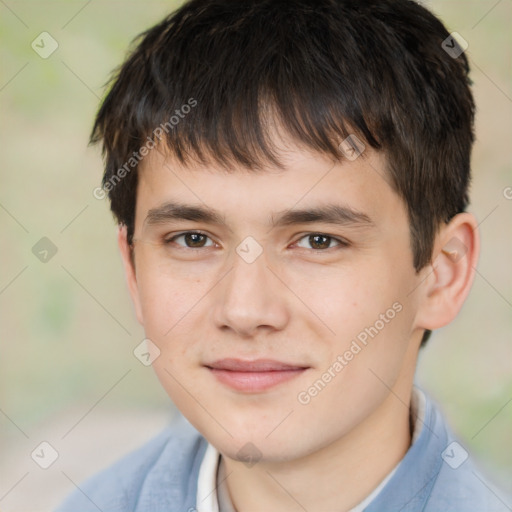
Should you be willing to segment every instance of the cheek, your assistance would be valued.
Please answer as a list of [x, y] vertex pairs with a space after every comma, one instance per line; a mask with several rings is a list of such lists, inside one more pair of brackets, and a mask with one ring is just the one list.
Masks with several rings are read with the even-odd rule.
[[354, 336], [371, 321], [377, 319], [381, 309], [389, 307], [393, 302], [388, 298], [389, 294], [385, 284], [381, 283], [378, 278], [382, 273], [373, 266], [369, 265], [363, 268], [335, 267], [316, 268], [311, 267], [307, 273], [308, 278], [304, 280], [304, 272], [288, 273], [287, 278], [290, 288], [299, 300], [294, 301], [297, 312], [304, 311], [303, 318], [309, 318], [312, 323], [318, 324], [317, 330], [322, 328], [321, 335], [325, 329], [325, 339], [329, 344], [335, 337], [343, 345], [343, 341]]
[[140, 302], [146, 330], [158, 333], [158, 337], [168, 333], [184, 320], [186, 321], [187, 317], [201, 298], [208, 291], [207, 280], [197, 277], [196, 273], [178, 271], [168, 266], [149, 259], [142, 263], [137, 276]]
[[189, 392], [194, 396], [200, 394], [196, 381], [189, 379], [187, 372], [200, 359], [199, 342], [205, 337], [200, 334], [201, 324], [197, 318], [197, 306], [203, 291], [197, 279], [172, 277], [167, 270], [148, 265], [145, 271], [141, 273], [139, 283], [141, 306], [144, 318], [145, 335], [157, 346], [160, 351], [152, 366], [160, 382], [175, 405], [187, 416], [193, 414], [194, 409]]
[[144, 323], [145, 334], [160, 350], [159, 356], [153, 363], [154, 370], [162, 384], [175, 403], [179, 406], [184, 398], [183, 408], [189, 405], [183, 394], [184, 389], [179, 385], [187, 383], [187, 391], [196, 392], [197, 381], [190, 382], [189, 375], [190, 370], [195, 369], [200, 362], [205, 339], [211, 338], [211, 325], [209, 330], [205, 317], [208, 313], [206, 306], [208, 299], [207, 295], [212, 290], [212, 279], [207, 276], [205, 272], [194, 272], [175, 269], [153, 263], [148, 259], [145, 265], [141, 267], [138, 278], [139, 292]]
[[[293, 284], [298, 296], [305, 298], [304, 302], [316, 315], [309, 315], [312, 330], [316, 327], [316, 331], [324, 334], [318, 336], [318, 342], [322, 344], [328, 361], [335, 361], [337, 357], [348, 351], [357, 352], [357, 356], [347, 352], [347, 357], [364, 361], [367, 366], [374, 361], [385, 366], [394, 365], [393, 361], [400, 360], [400, 354], [406, 351], [413, 318], [413, 311], [406, 293], [410, 287], [408, 278], [387, 262], [383, 257], [357, 269], [332, 271], [332, 269], [308, 278], [307, 284], [304, 279], [296, 279]], [[369, 374], [366, 369], [364, 378]]]

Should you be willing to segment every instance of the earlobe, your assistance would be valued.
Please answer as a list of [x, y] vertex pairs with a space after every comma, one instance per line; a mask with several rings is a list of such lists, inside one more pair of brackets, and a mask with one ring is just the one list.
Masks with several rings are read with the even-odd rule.
[[127, 230], [126, 226], [119, 226], [118, 231], [118, 244], [124, 268], [128, 287], [134, 306], [137, 318], [140, 324], [144, 326], [142, 311], [140, 303], [139, 293], [137, 281], [133, 249], [129, 244], [127, 238]]
[[416, 323], [418, 328], [433, 330], [446, 325], [454, 319], [460, 310], [470, 290], [474, 277], [479, 251], [479, 241], [476, 218], [468, 213], [462, 213], [457, 215], [439, 231], [434, 244], [433, 260], [429, 275], [422, 286], [422, 295], [416, 318]]

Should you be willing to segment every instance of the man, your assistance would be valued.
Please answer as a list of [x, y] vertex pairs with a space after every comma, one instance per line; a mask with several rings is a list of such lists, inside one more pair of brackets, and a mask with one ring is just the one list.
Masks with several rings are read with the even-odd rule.
[[508, 510], [506, 500], [475, 469], [465, 450], [452, 436], [435, 406], [413, 383], [418, 352], [432, 330], [448, 324], [459, 312], [473, 281], [479, 246], [476, 220], [467, 212], [474, 111], [466, 57], [439, 20], [413, 1], [283, 0], [193, 0], [141, 36], [136, 47], [118, 72], [96, 118], [91, 141], [103, 143], [106, 166], [103, 185], [119, 225], [119, 246], [135, 311], [148, 339], [148, 352], [161, 383], [184, 417], [153, 441], [83, 486], [61, 510], [272, 511], [459, 511]]

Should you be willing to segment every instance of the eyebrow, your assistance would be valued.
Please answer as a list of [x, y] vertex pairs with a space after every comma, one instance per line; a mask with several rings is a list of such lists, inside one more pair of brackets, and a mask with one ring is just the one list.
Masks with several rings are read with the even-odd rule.
[[336, 204], [327, 204], [322, 206], [304, 209], [298, 209], [286, 210], [283, 212], [278, 212], [276, 219], [272, 223], [273, 227], [301, 224], [314, 223], [316, 222], [343, 226], [350, 225], [362, 225], [373, 226], [374, 223], [370, 217], [364, 213], [349, 207]]
[[[346, 226], [351, 225], [374, 226], [372, 219], [364, 213], [349, 207], [337, 204], [327, 204], [321, 206], [302, 209], [285, 210], [271, 215], [271, 224], [273, 228], [299, 224], [322, 223]], [[163, 224], [172, 221], [181, 221], [185, 220], [226, 226], [226, 222], [223, 216], [215, 210], [206, 206], [198, 205], [190, 205], [174, 202], [169, 202], [148, 211], [144, 224], [149, 226]]]
[[187, 220], [197, 222], [202, 222], [212, 224], [226, 225], [222, 216], [214, 210], [205, 206], [195, 206], [172, 202], [168, 202], [158, 207], [149, 210], [144, 223], [148, 225], [156, 225], [175, 220]]

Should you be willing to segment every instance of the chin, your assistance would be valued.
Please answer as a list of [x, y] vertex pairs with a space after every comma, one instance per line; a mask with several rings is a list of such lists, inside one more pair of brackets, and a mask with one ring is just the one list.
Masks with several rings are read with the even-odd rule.
[[274, 439], [267, 438], [268, 432], [264, 432], [255, 432], [250, 435], [244, 434], [238, 435], [233, 438], [226, 434], [221, 436], [217, 435], [211, 435], [207, 432], [203, 434], [216, 448], [223, 455], [231, 459], [245, 463], [249, 466], [258, 462], [275, 463], [288, 462], [306, 455], [315, 450], [304, 445], [295, 437], [288, 435], [285, 437], [276, 435]]

